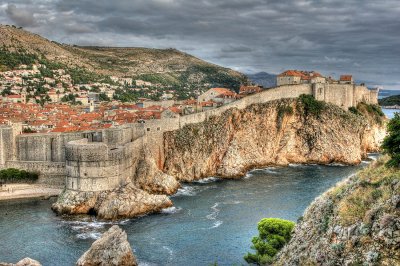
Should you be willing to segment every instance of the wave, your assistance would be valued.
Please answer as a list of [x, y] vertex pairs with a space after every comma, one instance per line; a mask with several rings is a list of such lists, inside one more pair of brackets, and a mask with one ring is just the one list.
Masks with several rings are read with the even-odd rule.
[[340, 163], [331, 163], [326, 165], [328, 166], [343, 167], [347, 166], [347, 165]]
[[243, 203], [242, 201], [231, 201], [229, 202], [223, 202], [223, 204], [230, 205], [235, 205]]
[[183, 209], [179, 207], [177, 208], [173, 206], [171, 207], [165, 208], [161, 210], [161, 213], [168, 214], [173, 214], [178, 212], [182, 210]]
[[214, 222], [214, 224], [210, 229], [216, 228], [223, 224], [223, 221], [217, 220], [218, 221]]
[[220, 211], [220, 209], [218, 209], [218, 207], [220, 203], [216, 202], [211, 208], [213, 211], [205, 217], [209, 220], [214, 220], [213, 226], [212, 226], [206, 229], [211, 229], [216, 228], [223, 224], [223, 221], [219, 220], [217, 220], [217, 217]]
[[199, 180], [194, 181], [194, 183], [206, 184], [208, 183], [215, 182], [219, 180], [220, 180], [220, 178], [214, 177], [206, 177], [208, 178], [204, 178]]
[[187, 186], [183, 185], [182, 187], [178, 189], [178, 191], [172, 196], [194, 196], [198, 193], [196, 193], [196, 189], [192, 186]]
[[254, 176], [255, 175], [250, 172], [246, 173], [246, 175], [242, 178], [247, 179], [248, 179]]
[[277, 168], [272, 167], [268, 167], [270, 168], [263, 169], [262, 171], [269, 174], [279, 174], [277, 173], [279, 172], [272, 170]]
[[97, 221], [96, 219], [85, 217], [83, 217], [82, 220], [62, 220], [62, 224], [69, 226], [72, 230], [76, 232], [76, 237], [80, 239], [98, 239], [106, 229], [106, 226], [110, 226], [116, 224], [122, 225], [126, 224], [131, 220], [127, 219], [119, 221]]
[[101, 237], [102, 233], [98, 232], [89, 232], [85, 233], [81, 233], [76, 235], [78, 237], [76, 238], [83, 239], [99, 239]]

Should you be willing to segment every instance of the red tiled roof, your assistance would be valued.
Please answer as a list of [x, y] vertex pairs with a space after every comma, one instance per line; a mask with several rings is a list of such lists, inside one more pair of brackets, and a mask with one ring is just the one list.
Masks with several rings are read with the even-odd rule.
[[340, 77], [340, 81], [352, 81], [352, 75], [341, 75]]

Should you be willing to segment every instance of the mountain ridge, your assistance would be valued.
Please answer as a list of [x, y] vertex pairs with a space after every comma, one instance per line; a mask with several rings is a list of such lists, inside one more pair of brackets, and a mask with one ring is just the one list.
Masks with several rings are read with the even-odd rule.
[[242, 84], [246, 84], [249, 82], [247, 77], [243, 74], [228, 68], [222, 67], [215, 64], [204, 61], [196, 57], [173, 48], [161, 49], [138, 47], [113, 47], [91, 46], [83, 46], [64, 44], [49, 40], [37, 34], [16, 27], [5, 25], [0, 25], [0, 46], [10, 51], [22, 51], [41, 56], [49, 60], [64, 64], [69, 67], [75, 67], [84, 68], [97, 74], [121, 77], [129, 77], [145, 79], [140, 75], [154, 75], [153, 79], [163, 79], [167, 83], [173, 85], [180, 85], [184, 86], [189, 85], [204, 87], [211, 86], [229, 86], [236, 90]]

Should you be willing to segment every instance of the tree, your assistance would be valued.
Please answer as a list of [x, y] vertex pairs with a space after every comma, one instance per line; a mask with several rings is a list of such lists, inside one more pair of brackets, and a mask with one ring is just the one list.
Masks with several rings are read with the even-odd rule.
[[388, 166], [393, 167], [399, 167], [400, 165], [400, 115], [399, 113], [395, 113], [394, 118], [392, 118], [389, 122], [387, 126], [387, 133], [388, 133], [383, 142], [381, 148], [383, 149], [384, 153], [388, 154], [391, 158], [387, 163]]
[[255, 254], [249, 253], [243, 257], [247, 262], [259, 265], [267, 264], [272, 262], [273, 258], [284, 245], [289, 241], [291, 237], [291, 233], [296, 223], [290, 221], [277, 218], [263, 218], [258, 224], [259, 236], [253, 237], [252, 241], [253, 245], [251, 248], [257, 252]]

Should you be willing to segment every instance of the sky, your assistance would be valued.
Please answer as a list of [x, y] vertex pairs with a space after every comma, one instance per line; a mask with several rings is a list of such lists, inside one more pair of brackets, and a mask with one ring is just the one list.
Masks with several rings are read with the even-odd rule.
[[0, 0], [0, 23], [16, 25], [55, 41], [68, 44], [110, 46], [162, 48], [175, 48], [196, 56], [207, 61], [246, 73], [254, 73], [262, 71], [276, 74], [288, 69], [315, 70], [327, 76], [337, 77], [341, 74], [353, 74], [355, 79], [364, 81], [370, 86], [380, 86], [385, 89], [400, 89], [400, 0], [225, 0], [56, 0]]

